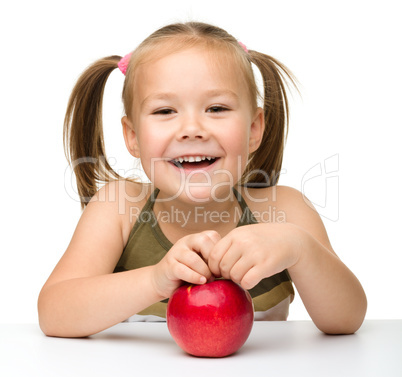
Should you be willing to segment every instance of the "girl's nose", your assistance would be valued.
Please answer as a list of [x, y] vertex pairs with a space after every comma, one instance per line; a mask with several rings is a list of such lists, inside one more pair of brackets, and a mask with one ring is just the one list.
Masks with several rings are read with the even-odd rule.
[[181, 126], [177, 134], [177, 138], [179, 141], [186, 140], [207, 140], [209, 136], [208, 132], [202, 123], [200, 119], [194, 116], [183, 117]]

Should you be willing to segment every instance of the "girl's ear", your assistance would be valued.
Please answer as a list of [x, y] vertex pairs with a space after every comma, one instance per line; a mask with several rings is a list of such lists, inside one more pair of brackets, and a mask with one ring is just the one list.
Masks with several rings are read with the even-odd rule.
[[140, 153], [136, 133], [135, 133], [133, 125], [126, 115], [121, 120], [121, 121], [123, 128], [123, 133], [126, 146], [130, 154], [135, 157], [138, 158], [140, 157]]
[[263, 109], [260, 107], [258, 107], [254, 116], [252, 124], [251, 123], [249, 142], [249, 153], [251, 153], [258, 149], [259, 145], [260, 146], [264, 131], [265, 127], [264, 116]]

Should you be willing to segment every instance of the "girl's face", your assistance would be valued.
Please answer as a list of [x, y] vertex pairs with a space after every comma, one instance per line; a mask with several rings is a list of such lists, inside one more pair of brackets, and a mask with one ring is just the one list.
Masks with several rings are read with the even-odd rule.
[[126, 144], [131, 154], [140, 158], [145, 172], [154, 185], [160, 189], [159, 198], [180, 198], [187, 202], [203, 202], [228, 199], [232, 188], [241, 177], [247, 163], [249, 153], [258, 148], [263, 132], [263, 117], [262, 109], [252, 110], [240, 69], [228, 60], [228, 64], [224, 66], [219, 62], [223, 61], [199, 46], [174, 53], [139, 67], [135, 75], [133, 113], [130, 118], [124, 117], [123, 122]]

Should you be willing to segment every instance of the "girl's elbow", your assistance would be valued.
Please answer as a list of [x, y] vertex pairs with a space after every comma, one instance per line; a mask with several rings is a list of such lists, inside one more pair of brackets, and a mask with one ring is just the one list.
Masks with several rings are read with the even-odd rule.
[[348, 307], [346, 306], [342, 313], [338, 312], [338, 314], [330, 320], [320, 326], [316, 324], [319, 329], [326, 334], [333, 335], [342, 335], [353, 334], [359, 330], [363, 323], [366, 315], [367, 309], [367, 298], [363, 290], [362, 293], [352, 301], [354, 303]]
[[318, 329], [324, 333], [324, 334], [331, 335], [349, 335], [353, 334], [358, 331], [358, 330], [363, 322], [362, 320], [360, 323], [354, 324], [350, 324], [345, 322], [345, 323], [334, 324], [330, 325], [322, 325], [324, 326], [317, 325]]
[[350, 315], [339, 318], [332, 319], [332, 320], [325, 323], [315, 323], [318, 329], [324, 333], [330, 335], [348, 335], [353, 334], [359, 330], [363, 323], [365, 318], [366, 310], [366, 305], [361, 310]]
[[57, 320], [57, 316], [55, 312], [54, 308], [51, 302], [47, 296], [46, 298], [46, 293], [41, 292], [39, 296], [37, 305], [38, 313], [38, 318], [39, 326], [41, 330], [46, 336], [53, 337], [63, 337], [61, 326], [61, 321]]
[[48, 320], [43, 317], [39, 316], [39, 326], [41, 330], [45, 335], [49, 337], [70, 338], [84, 338], [93, 334], [91, 333], [87, 333], [78, 330], [74, 328], [70, 328], [62, 325], [62, 323], [51, 319]]
[[41, 320], [41, 318], [39, 318], [39, 326], [41, 330], [44, 334], [45, 335], [49, 337], [57, 337], [57, 331], [54, 330], [51, 325], [50, 325], [45, 321]]
[[58, 336], [57, 327], [57, 323], [51, 320], [52, 316], [47, 313], [44, 307], [44, 303], [39, 300], [38, 303], [38, 316], [39, 326], [42, 332], [47, 336], [53, 337], [54, 336]]

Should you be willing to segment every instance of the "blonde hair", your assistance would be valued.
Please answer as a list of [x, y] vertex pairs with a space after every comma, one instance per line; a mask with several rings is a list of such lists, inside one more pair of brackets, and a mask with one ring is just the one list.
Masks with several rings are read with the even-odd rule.
[[[272, 186], [276, 184], [280, 174], [288, 125], [288, 101], [286, 91], [286, 85], [288, 80], [296, 87], [294, 77], [284, 65], [272, 57], [253, 50], [245, 51], [235, 38], [219, 27], [199, 22], [187, 22], [168, 25], [156, 31], [143, 41], [132, 54], [127, 69], [122, 95], [125, 113], [130, 119], [132, 112], [136, 68], [140, 65], [174, 52], [195, 46], [205, 46], [209, 51], [214, 49], [228, 53], [228, 59], [233, 59], [243, 73], [252, 108], [257, 108], [257, 98], [262, 97], [265, 123], [265, 129], [260, 147], [254, 152], [250, 154], [248, 163], [240, 183], [244, 185], [257, 185]], [[118, 66], [121, 56], [110, 56], [97, 61], [86, 69], [78, 80], [69, 99], [64, 124], [64, 143], [66, 155], [73, 167], [77, 180], [77, 186], [82, 206], [86, 205], [98, 189], [96, 184], [122, 178], [110, 167], [105, 155], [102, 118], [102, 102], [105, 85], [110, 73]], [[261, 73], [264, 93], [260, 96], [255, 80], [251, 63], [255, 64]]]

